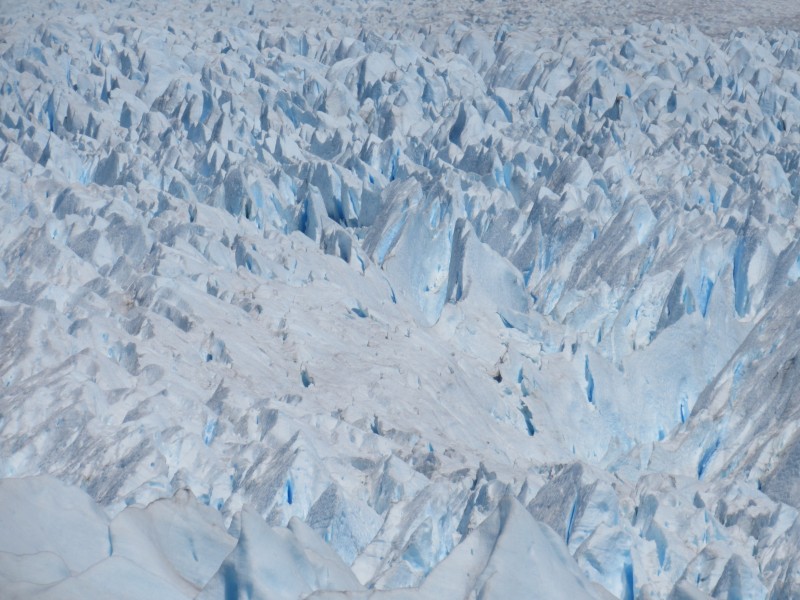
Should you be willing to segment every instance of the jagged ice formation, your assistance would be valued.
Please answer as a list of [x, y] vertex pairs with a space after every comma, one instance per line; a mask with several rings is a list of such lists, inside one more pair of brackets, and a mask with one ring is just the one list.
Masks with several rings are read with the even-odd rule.
[[346, 25], [286, 27], [248, 15], [252, 7], [208, 5], [168, 18], [150, 6], [64, 7], [23, 20], [13, 14], [0, 20], [0, 477], [0, 587], [13, 597], [326, 598], [608, 597], [629, 598], [790, 598], [800, 594], [799, 294], [800, 38], [796, 32], [739, 31], [713, 39], [695, 28], [660, 24], [549, 33], [512, 26], [376, 31]]

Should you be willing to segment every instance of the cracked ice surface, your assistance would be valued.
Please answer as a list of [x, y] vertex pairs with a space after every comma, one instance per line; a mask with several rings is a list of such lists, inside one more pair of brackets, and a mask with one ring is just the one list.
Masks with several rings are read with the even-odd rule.
[[[394, 32], [377, 24], [376, 6], [332, 25], [299, 10], [288, 27], [285, 5], [231, 4], [83, 4], [10, 7], [0, 21], [0, 455], [0, 586], [14, 597], [332, 597], [507, 598], [535, 592], [542, 597], [792, 597], [800, 593], [798, 338], [800, 102], [800, 39], [796, 32], [727, 31], [738, 8], [691, 25], [620, 25], [618, 14], [563, 34], [563, 22], [579, 5], [522, 9], [515, 27], [495, 14], [447, 27], [420, 8], [417, 25], [404, 12]], [[536, 14], [551, 14], [546, 26], [524, 26]], [[636, 18], [661, 16], [642, 3]], [[755, 10], [750, 24], [772, 24]], [[797, 22], [787, 7], [783, 26]]]

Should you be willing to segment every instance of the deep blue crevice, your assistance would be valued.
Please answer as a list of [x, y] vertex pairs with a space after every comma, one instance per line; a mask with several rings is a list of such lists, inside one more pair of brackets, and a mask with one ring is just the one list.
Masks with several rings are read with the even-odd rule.
[[700, 292], [699, 296], [700, 310], [702, 316], [705, 317], [707, 313], [710, 297], [714, 286], [714, 282], [706, 276], [704, 276], [701, 281]]
[[707, 448], [703, 453], [698, 464], [697, 473], [698, 479], [701, 479], [710, 461], [715, 453], [719, 447], [721, 439], [717, 438], [713, 445]]
[[565, 536], [565, 542], [568, 546], [571, 537], [575, 516], [577, 511], [578, 499], [577, 495], [573, 502], [568, 519], [567, 524]]
[[238, 576], [235, 567], [229, 563], [223, 565], [222, 571], [223, 569], [222, 575], [224, 582], [224, 596], [225, 600], [239, 600], [239, 591]]
[[508, 329], [514, 329], [514, 327], [502, 314], [498, 313], [497, 313], [501, 320], [504, 327]]
[[634, 591], [634, 584], [633, 567], [631, 563], [625, 563], [623, 570], [624, 581], [625, 587], [624, 600], [634, 600], [635, 596]]
[[733, 277], [735, 300], [735, 307], [737, 314], [741, 317], [747, 313], [749, 306], [748, 284], [747, 269], [748, 269], [746, 251], [747, 251], [745, 239], [740, 237], [734, 252], [733, 267]]
[[536, 431], [533, 423], [531, 409], [523, 402], [521, 402], [518, 410], [521, 412], [525, 421], [527, 432], [529, 436], [534, 436]]
[[585, 358], [585, 373], [584, 373], [587, 384], [586, 393], [587, 391], [587, 398], [590, 403], [594, 403], [594, 395], [595, 383], [590, 368], [588, 354]]

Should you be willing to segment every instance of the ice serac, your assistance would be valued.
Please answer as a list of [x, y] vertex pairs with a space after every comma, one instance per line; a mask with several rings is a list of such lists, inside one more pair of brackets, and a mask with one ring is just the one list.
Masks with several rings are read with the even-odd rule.
[[349, 569], [315, 532], [298, 520], [291, 521], [288, 529], [274, 529], [268, 526], [261, 517], [246, 508], [239, 517], [239, 539], [231, 554], [223, 561], [213, 578], [197, 598], [204, 599], [228, 598], [235, 599], [251, 598], [256, 599], [277, 598], [283, 600], [305, 598], [315, 590], [332, 589], [346, 591], [357, 591], [363, 588]]
[[[113, 596], [133, 600], [138, 600], [157, 595], [164, 598], [185, 599], [192, 598], [197, 590], [168, 571], [169, 560], [157, 551], [152, 542], [137, 545], [133, 560], [115, 552], [114, 541], [105, 512], [82, 490], [45, 476], [19, 479], [5, 479], [0, 482], [0, 504], [4, 518], [0, 557], [0, 575], [5, 593], [9, 598], [72, 599]], [[177, 533], [175, 523], [170, 523], [173, 536]]]
[[224, 527], [219, 512], [202, 504], [187, 490], [180, 490], [173, 498], [158, 500], [144, 508], [128, 507], [110, 523], [110, 541], [114, 556], [124, 557], [166, 580], [172, 580], [177, 587], [184, 587], [189, 594], [195, 593], [210, 581], [224, 557], [229, 553], [235, 543]]
[[0, 527], [4, 533], [0, 537], [0, 550], [5, 558], [10, 560], [12, 555], [50, 562], [46, 556], [59, 557], [70, 573], [82, 572], [111, 554], [108, 526], [108, 518], [102, 509], [85, 493], [52, 477], [45, 476], [37, 478], [7, 478], [0, 480]]
[[94, 565], [85, 571], [72, 577], [65, 579], [54, 585], [44, 588], [40, 592], [21, 597], [35, 598], [43, 600], [77, 600], [88, 597], [107, 597], [112, 596], [126, 600], [143, 600], [156, 596], [170, 600], [187, 600], [193, 597], [192, 592], [179, 585], [175, 585], [171, 582], [126, 559], [112, 556]]
[[506, 495], [499, 502], [496, 509], [441, 562], [434, 568], [417, 589], [377, 591], [361, 594], [316, 593], [313, 598], [331, 600], [348, 598], [391, 599], [423, 599], [476, 597], [490, 599], [514, 597], [521, 593], [544, 599], [570, 597], [585, 599], [604, 599], [612, 597], [601, 588], [593, 586], [577, 568], [564, 543], [550, 528], [535, 520], [515, 498]]
[[775, 440], [774, 432], [779, 423], [793, 423], [797, 412], [797, 391], [800, 381], [796, 364], [800, 341], [795, 328], [786, 329], [785, 324], [795, 318], [799, 308], [795, 282], [785, 290], [779, 300], [762, 318], [717, 377], [701, 395], [689, 421], [663, 449], [659, 449], [652, 459], [655, 466], [662, 464], [666, 457], [663, 453], [674, 447], [693, 448], [698, 476], [708, 477], [717, 474], [739, 473], [774, 500], [799, 508], [797, 497], [800, 483], [798, 469], [798, 437], [793, 425], [785, 427], [783, 435]]
[[562, 541], [547, 527], [534, 519], [514, 497], [505, 497], [500, 502], [496, 510], [430, 574], [420, 588], [421, 595], [428, 598], [459, 597], [505, 598], [518, 594], [522, 590], [541, 598], [558, 598], [566, 596], [577, 598], [602, 598], [578, 570]]

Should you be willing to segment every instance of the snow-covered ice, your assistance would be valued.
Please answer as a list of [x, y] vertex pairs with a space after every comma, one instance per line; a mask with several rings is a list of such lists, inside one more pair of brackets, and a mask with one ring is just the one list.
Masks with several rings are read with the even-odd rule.
[[20, 3], [3, 7], [0, 36], [0, 591], [11, 598], [585, 598], [790, 598], [800, 595], [800, 371], [797, 364], [800, 262], [800, 13], [793, 3], [772, 3], [769, 13], [737, 1], [691, 10], [688, 3], [459, 3], [342, 2], [295, 7], [279, 2]]

